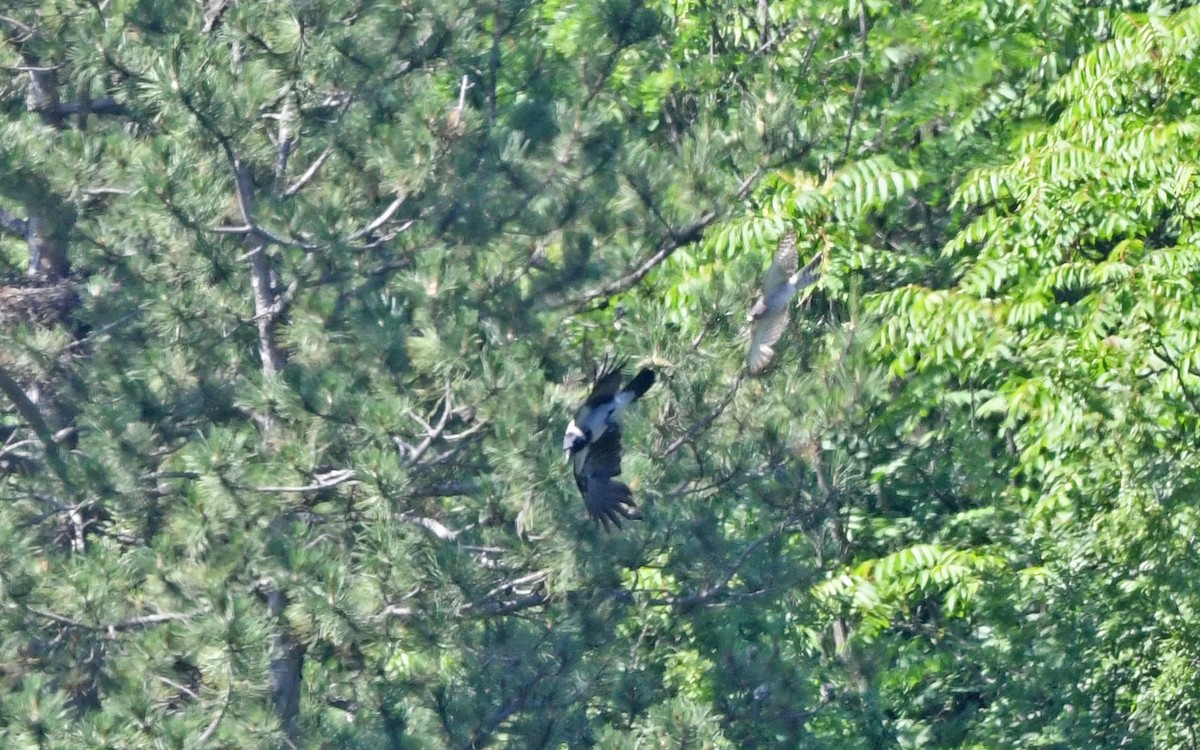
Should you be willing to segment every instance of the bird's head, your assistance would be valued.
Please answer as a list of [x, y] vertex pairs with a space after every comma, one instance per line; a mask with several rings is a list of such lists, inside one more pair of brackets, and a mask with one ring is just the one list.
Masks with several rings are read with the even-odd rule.
[[563, 440], [563, 447], [565, 458], [568, 461], [572, 455], [585, 447], [588, 442], [588, 437], [584, 430], [579, 427], [573, 418], [568, 425]]

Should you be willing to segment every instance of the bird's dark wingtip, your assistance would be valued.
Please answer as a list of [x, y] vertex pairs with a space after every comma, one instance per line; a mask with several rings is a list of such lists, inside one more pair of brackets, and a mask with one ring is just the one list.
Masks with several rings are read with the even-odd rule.
[[632, 498], [632, 493], [628, 486], [619, 482], [613, 482], [609, 488], [609, 494], [602, 503], [589, 504], [587, 508], [589, 514], [598, 526], [602, 527], [607, 532], [611, 533], [614, 529], [622, 530], [624, 521], [641, 521], [645, 518]]
[[624, 389], [634, 393], [635, 399], [639, 398], [647, 392], [653, 385], [656, 379], [656, 375], [654, 370], [648, 367], [640, 370], [636, 375]]

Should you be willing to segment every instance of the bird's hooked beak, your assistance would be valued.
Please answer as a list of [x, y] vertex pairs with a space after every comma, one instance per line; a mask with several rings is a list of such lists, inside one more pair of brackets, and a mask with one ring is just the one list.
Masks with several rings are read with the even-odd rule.
[[567, 428], [564, 437], [563, 445], [564, 455], [564, 463], [569, 463], [573, 453], [584, 444], [586, 444], [586, 436], [576, 423], [573, 418]]

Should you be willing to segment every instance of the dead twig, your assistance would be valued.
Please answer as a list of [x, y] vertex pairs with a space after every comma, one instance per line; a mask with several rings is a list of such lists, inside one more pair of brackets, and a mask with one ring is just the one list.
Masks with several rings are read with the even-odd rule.
[[308, 485], [300, 486], [271, 486], [253, 487], [253, 491], [268, 493], [302, 493], [322, 491], [356, 479], [356, 472], [351, 469], [339, 469], [316, 476], [316, 481]]

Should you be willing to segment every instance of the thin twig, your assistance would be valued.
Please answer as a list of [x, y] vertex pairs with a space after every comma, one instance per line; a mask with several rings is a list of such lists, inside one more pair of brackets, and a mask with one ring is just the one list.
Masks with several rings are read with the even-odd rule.
[[123, 316], [90, 332], [87, 336], [76, 339], [65, 345], [59, 351], [60, 355], [72, 349], [86, 344], [96, 339], [114, 328], [127, 322], [138, 315], [138, 311], [134, 311]]
[[426, 430], [423, 440], [415, 447], [409, 445], [397, 437], [393, 438], [394, 442], [408, 453], [408, 460], [414, 464], [422, 457], [432, 444], [436, 440], [442, 435], [453, 409], [452, 404], [452, 394], [449, 379], [445, 385], [445, 392], [443, 398], [443, 409], [437, 425], [433, 426], [414, 412], [410, 411], [409, 415], [423, 426]]
[[350, 240], [356, 240], [374, 231], [391, 219], [397, 210], [405, 203], [409, 196], [406, 194], [402, 193], [375, 219], [362, 229], [350, 236]]
[[498, 585], [485, 594], [484, 599], [489, 599], [506, 591], [510, 591], [514, 590], [518, 587], [530, 584], [537, 584], [546, 580], [550, 573], [550, 569], [542, 569], [510, 581], [507, 581]]
[[227, 669], [230, 673], [230, 679], [226, 691], [225, 699], [219, 712], [217, 713], [201, 735], [197, 739], [197, 745], [202, 746], [210, 739], [223, 719], [232, 701], [233, 690], [232, 669], [227, 662]]
[[401, 519], [419, 526], [429, 532], [435, 537], [444, 541], [453, 541], [461, 532], [461, 530], [451, 530], [440, 522], [428, 517], [410, 516], [400, 516]]
[[697, 242], [701, 238], [703, 230], [715, 221], [718, 215], [716, 211], [708, 211], [686, 226], [676, 231], [672, 231], [657, 251], [631, 272], [601, 287], [589, 290], [573, 301], [573, 306], [585, 304], [601, 298], [606, 299], [627, 289], [641, 280], [652, 270], [668, 258], [679, 248]]
[[408, 493], [413, 497], [447, 497], [471, 495], [479, 491], [480, 483], [472, 481], [462, 481], [458, 482], [448, 482], [415, 489]]
[[42, 443], [46, 457], [58, 478], [66, 485], [70, 484], [67, 468], [53, 434], [37, 406], [32, 402], [18, 383], [0, 366], [0, 390], [13, 403], [17, 410]]
[[205, 608], [195, 613], [166, 613], [146, 615], [115, 623], [104, 625], [93, 625], [74, 620], [65, 616], [31, 607], [26, 607], [27, 611], [35, 615], [62, 625], [73, 628], [112, 635], [118, 632], [142, 628], [154, 625], [171, 622], [185, 622], [190, 620], [198, 614], [206, 613], [209, 609]]
[[732, 401], [744, 380], [743, 376], [739, 374], [733, 385], [720, 404], [695, 427], [687, 431], [669, 445], [663, 454], [663, 458], [669, 457], [688, 440], [693, 439], [704, 433], [718, 416], [723, 413]]
[[859, 16], [862, 51], [861, 50], [860, 68], [852, 104], [852, 108], [847, 128], [841, 160], [845, 161], [849, 153], [853, 132], [860, 108], [865, 79], [866, 63], [869, 50], [867, 39], [868, 29], [867, 25], [866, 4], [862, 3]]
[[[566, 303], [572, 306], [580, 306], [601, 298], [605, 300], [627, 289], [637, 283], [680, 248], [697, 242], [703, 237], [703, 231], [719, 217], [717, 210], [709, 210], [690, 223], [677, 230], [671, 230], [657, 251], [631, 272], [601, 287], [587, 291]], [[760, 164], [743, 181], [735, 193], [732, 202], [741, 202], [764, 172], [764, 167]]]
[[301, 493], [321, 491], [354, 480], [357, 473], [351, 469], [339, 469], [318, 476], [315, 482], [302, 486], [264, 486], [251, 488], [255, 491], [267, 493]]
[[291, 185], [284, 191], [283, 197], [292, 197], [311, 181], [320, 168], [333, 152], [332, 147], [327, 147], [313, 162], [305, 172]]

